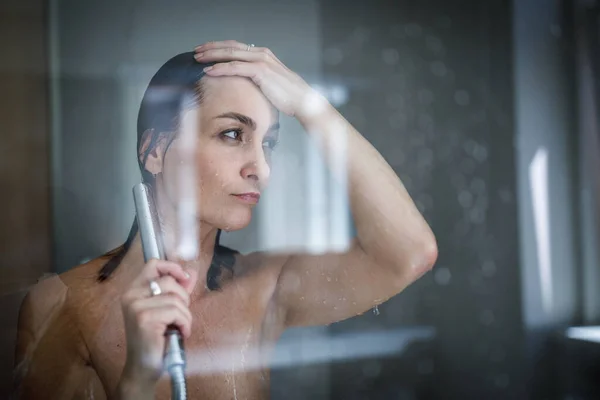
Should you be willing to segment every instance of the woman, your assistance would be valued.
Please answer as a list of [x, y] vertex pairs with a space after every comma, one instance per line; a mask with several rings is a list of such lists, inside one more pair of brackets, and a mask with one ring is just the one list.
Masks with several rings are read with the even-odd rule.
[[[36, 285], [24, 301], [21, 312], [17, 356], [20, 374], [20, 394], [25, 398], [63, 399], [72, 398], [169, 398], [169, 379], [161, 372], [165, 328], [175, 323], [184, 334], [188, 364], [188, 396], [193, 399], [261, 399], [268, 396], [268, 354], [284, 330], [293, 326], [328, 324], [355, 316], [392, 297], [431, 268], [437, 256], [435, 238], [399, 180], [380, 154], [330, 105], [267, 49], [232, 41], [208, 43], [168, 61], [154, 76], [142, 101], [138, 122], [138, 153], [143, 179], [153, 188], [169, 261], [143, 261], [139, 236], [134, 228], [124, 247], [94, 261]], [[350, 202], [358, 236], [346, 253], [315, 255], [238, 254], [218, 245], [219, 229], [235, 230], [245, 228], [270, 174], [269, 156], [277, 141], [279, 111], [296, 118], [308, 133], [317, 137], [325, 156], [338, 145], [342, 131], [346, 150]], [[174, 243], [181, 243], [182, 228], [178, 221], [179, 200], [195, 191], [199, 200], [192, 211], [198, 224], [199, 238], [194, 257], [186, 257]], [[197, 181], [192, 185], [183, 182], [178, 172], [191, 165]]]

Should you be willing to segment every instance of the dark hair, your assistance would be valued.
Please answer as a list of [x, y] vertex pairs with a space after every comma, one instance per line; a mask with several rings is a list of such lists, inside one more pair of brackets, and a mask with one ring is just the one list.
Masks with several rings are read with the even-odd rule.
[[[160, 136], [166, 134], [170, 134], [170, 141], [166, 149], [176, 137], [175, 133], [178, 129], [179, 121], [182, 110], [198, 105], [204, 100], [204, 91], [200, 81], [204, 74], [203, 69], [212, 64], [201, 64], [196, 61], [193, 52], [187, 52], [175, 56], [166, 62], [151, 79], [142, 99], [138, 115], [137, 126], [137, 152], [138, 162], [143, 181], [152, 188], [155, 180], [153, 175], [145, 169], [145, 163], [148, 156], [157, 144]], [[213, 257], [207, 275], [207, 287], [211, 290], [219, 289], [219, 280], [223, 268], [233, 271], [236, 251], [220, 245], [221, 230], [218, 229]], [[103, 255], [110, 258], [100, 271], [98, 277], [101, 282], [107, 280], [120, 264], [131, 245], [138, 231], [137, 219], [133, 223], [125, 244]], [[150, 133], [150, 142], [143, 155], [140, 156], [141, 147]]]

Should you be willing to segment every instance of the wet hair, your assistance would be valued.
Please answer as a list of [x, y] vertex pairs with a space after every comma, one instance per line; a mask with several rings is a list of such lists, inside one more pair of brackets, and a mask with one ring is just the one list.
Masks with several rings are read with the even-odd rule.
[[[153, 189], [156, 178], [144, 168], [147, 158], [165, 134], [170, 135], [166, 150], [176, 137], [182, 112], [186, 109], [200, 105], [204, 99], [205, 92], [200, 80], [205, 75], [203, 69], [212, 64], [204, 64], [196, 62], [193, 52], [186, 52], [175, 56], [162, 65], [150, 81], [142, 99], [138, 115], [137, 126], [137, 156], [143, 182]], [[232, 273], [235, 260], [236, 251], [220, 245], [221, 230], [217, 230], [215, 248], [211, 263], [207, 273], [207, 287], [211, 290], [216, 290], [220, 288], [219, 281], [222, 274], [226, 269]], [[100, 270], [97, 278], [101, 282], [106, 281], [119, 266], [130, 247], [138, 231], [137, 219], [135, 219], [124, 244], [104, 255], [110, 259]], [[147, 135], [150, 135], [149, 144], [142, 155], [140, 153], [144, 142], [148, 140]]]

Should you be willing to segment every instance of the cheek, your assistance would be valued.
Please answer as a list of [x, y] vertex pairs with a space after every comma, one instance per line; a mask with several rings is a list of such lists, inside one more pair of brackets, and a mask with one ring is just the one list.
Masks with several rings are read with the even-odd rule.
[[213, 197], [219, 196], [225, 194], [230, 186], [231, 176], [231, 169], [226, 161], [222, 160], [210, 159], [204, 157], [198, 157], [196, 165], [196, 171], [198, 178], [197, 182], [200, 187], [201, 192], [200, 194], [202, 198]]

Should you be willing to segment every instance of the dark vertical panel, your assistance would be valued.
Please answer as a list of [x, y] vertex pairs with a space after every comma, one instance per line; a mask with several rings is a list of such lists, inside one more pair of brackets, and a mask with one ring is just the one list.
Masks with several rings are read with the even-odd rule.
[[0, 46], [2, 53], [0, 60], [0, 180], [2, 188], [0, 199], [0, 257], [1, 261], [0, 304], [0, 398], [7, 398], [11, 385], [12, 369], [17, 317], [24, 290], [45, 273], [52, 270], [51, 242], [49, 136], [47, 94], [46, 28], [46, 2], [41, 0], [3, 0], [0, 4]]
[[390, 1], [350, 2], [327, 0], [322, 2], [323, 47], [327, 80], [345, 85], [349, 90], [349, 100], [340, 110], [384, 156], [400, 176], [437, 235], [440, 256], [434, 271], [378, 309], [380, 314], [370, 313], [330, 327], [336, 333], [352, 330], [401, 330], [414, 325], [435, 327], [437, 334], [433, 341], [415, 343], [402, 353], [366, 360], [353, 360], [334, 364], [332, 377], [334, 398], [352, 399], [475, 398], [495, 399], [522, 398], [524, 389], [521, 366], [523, 359], [523, 329], [521, 317], [513, 120], [512, 115], [511, 26], [509, 1]]

